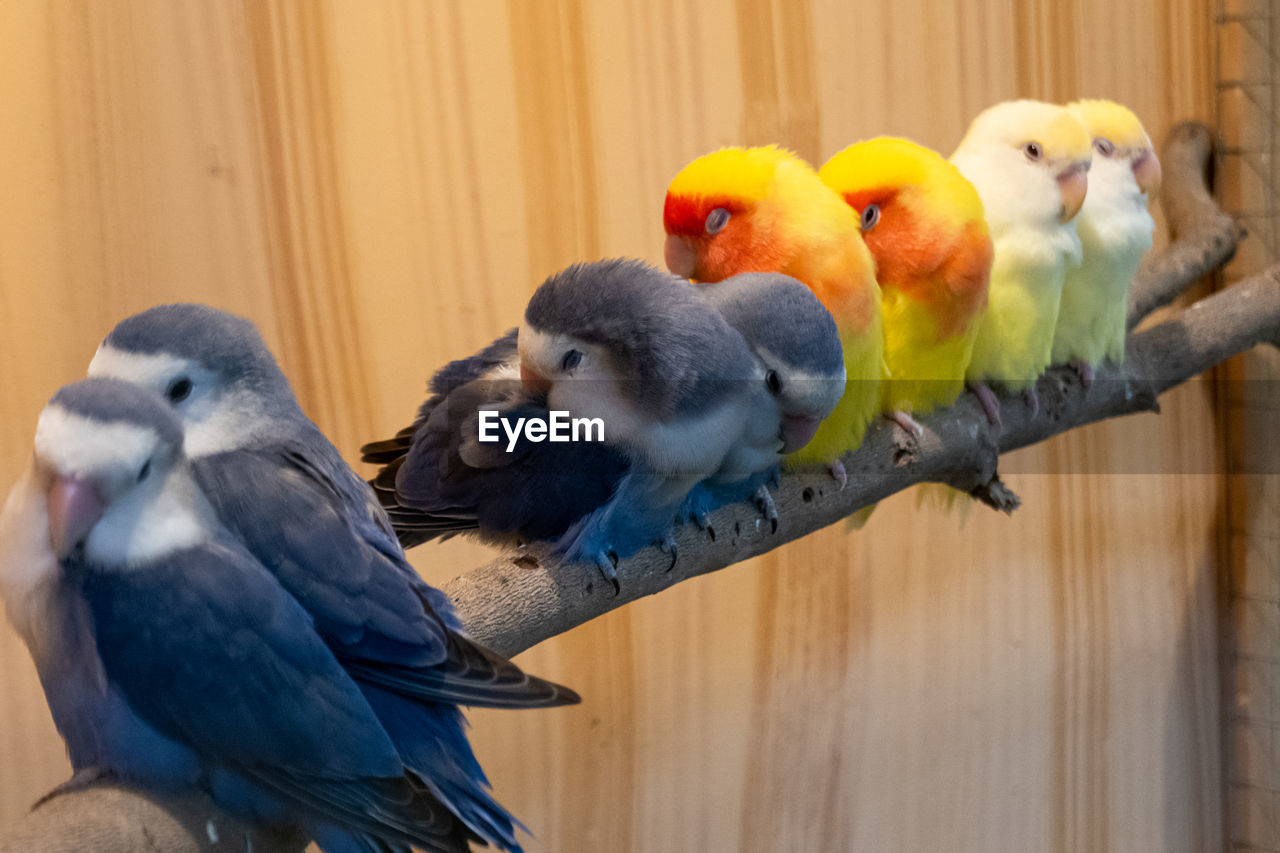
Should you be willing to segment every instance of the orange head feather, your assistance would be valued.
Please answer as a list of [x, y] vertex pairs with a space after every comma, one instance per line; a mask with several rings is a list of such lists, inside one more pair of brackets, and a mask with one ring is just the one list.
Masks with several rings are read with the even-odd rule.
[[887, 293], [896, 290], [929, 306], [943, 336], [962, 333], [985, 308], [993, 249], [979, 196], [971, 184], [938, 153], [905, 139], [883, 137], [853, 144], [830, 158], [818, 175], [849, 204], [861, 220], [863, 238], [875, 258], [880, 287]]

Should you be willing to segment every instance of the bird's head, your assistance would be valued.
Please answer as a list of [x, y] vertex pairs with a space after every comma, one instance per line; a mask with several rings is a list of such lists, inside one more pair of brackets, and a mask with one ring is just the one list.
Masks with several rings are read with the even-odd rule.
[[1087, 173], [1091, 162], [1092, 139], [1081, 123], [1064, 107], [1038, 101], [1022, 100], [1000, 103], [984, 111], [974, 119], [951, 160], [980, 192], [994, 234], [1013, 222], [1038, 226], [1070, 222], [1084, 202], [1088, 185]]
[[664, 205], [664, 225], [667, 235], [665, 257], [668, 268], [675, 274], [700, 281], [716, 281], [741, 272], [784, 272], [798, 247], [791, 237], [831, 210], [830, 202], [822, 197], [825, 190], [813, 169], [795, 154], [776, 145], [747, 148], [727, 148], [699, 157], [681, 170], [670, 183]]
[[574, 265], [548, 278], [530, 298], [518, 336], [522, 383], [529, 394], [545, 394], [549, 409], [573, 412], [575, 416], [604, 417], [606, 434], [633, 420], [633, 412], [661, 420], [671, 416], [681, 396], [689, 392], [688, 383], [696, 352], [715, 341], [719, 330], [707, 328], [712, 311], [690, 283], [640, 261], [617, 259]]
[[114, 378], [140, 385], [162, 396], [180, 414], [187, 433], [187, 453], [194, 456], [243, 446], [274, 421], [300, 416], [294, 393], [254, 325], [246, 319], [204, 305], [183, 303], [157, 306], [121, 321], [102, 342], [90, 365], [88, 375]]
[[90, 539], [104, 514], [116, 506], [126, 513], [154, 495], [182, 458], [183, 427], [176, 413], [160, 397], [136, 385], [112, 379], [90, 378], [64, 387], [55, 394], [39, 417], [35, 440], [34, 465], [47, 499], [51, 548], [61, 560]]
[[[881, 137], [853, 144], [832, 156], [818, 172], [823, 181], [840, 195], [859, 217], [862, 237], [874, 257], [881, 287], [896, 288], [925, 299], [972, 296], [977, 310], [981, 309], [991, 262], [991, 244], [981, 199], [971, 183], [937, 152], [906, 139]], [[943, 274], [943, 267], [948, 264], [955, 269]]]
[[760, 365], [762, 373], [748, 380], [762, 384], [765, 395], [774, 401], [779, 422], [780, 454], [792, 453], [809, 443], [821, 423], [835, 408], [845, 390], [846, 372], [840, 336], [834, 319], [809, 288], [797, 280], [781, 274], [746, 273], [701, 287], [729, 324], [747, 341]]
[[1161, 165], [1142, 123], [1131, 110], [1113, 101], [1092, 99], [1076, 101], [1066, 107], [1092, 137], [1093, 153], [1091, 185], [1129, 184], [1129, 178], [1148, 199], [1153, 198], [1159, 190], [1162, 178]]

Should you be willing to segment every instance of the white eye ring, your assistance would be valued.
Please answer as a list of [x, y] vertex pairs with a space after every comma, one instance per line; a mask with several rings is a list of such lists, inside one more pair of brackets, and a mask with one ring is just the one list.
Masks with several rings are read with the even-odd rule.
[[708, 235], [716, 235], [726, 227], [731, 217], [730, 211], [722, 207], [713, 209], [707, 216], [705, 223], [705, 230]]
[[1035, 140], [1026, 142], [1021, 146], [1024, 153], [1028, 160], [1035, 162], [1041, 160], [1044, 154], [1042, 145]]
[[1094, 148], [1100, 154], [1105, 157], [1111, 157], [1115, 152], [1115, 144], [1110, 140], [1103, 137], [1099, 137], [1094, 140]]
[[874, 203], [866, 206], [863, 210], [861, 216], [861, 231], [868, 231], [874, 227], [880, 221], [881, 211], [879, 205]]

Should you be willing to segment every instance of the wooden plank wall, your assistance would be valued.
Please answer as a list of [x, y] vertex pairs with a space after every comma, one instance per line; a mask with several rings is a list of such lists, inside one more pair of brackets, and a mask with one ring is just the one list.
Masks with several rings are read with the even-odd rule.
[[[611, 254], [661, 259], [660, 201], [669, 177], [690, 158], [722, 144], [780, 141], [815, 159], [868, 134], [895, 132], [949, 150], [976, 111], [1004, 97], [1110, 95], [1132, 105], [1158, 139], [1176, 119], [1212, 117], [1211, 0], [899, 0], [590, 0], [308, 2], [161, 0], [6, 0], [0, 19], [0, 485], [6, 488], [26, 458], [37, 411], [57, 386], [80, 377], [98, 341], [118, 318], [162, 300], [204, 300], [256, 319], [313, 416], [347, 455], [410, 418], [430, 370], [514, 325], [535, 284], [564, 264]], [[580, 688], [586, 703], [569, 711], [471, 714], [475, 742], [500, 797], [534, 830], [534, 851], [1206, 851], [1222, 839], [1215, 585], [1224, 483], [1212, 385], [1200, 381], [1168, 397], [1162, 414], [1094, 427], [1006, 460], [1025, 507], [1011, 519], [975, 510], [966, 525], [919, 510], [909, 494], [887, 502], [860, 534], [829, 530], [776, 553], [638, 603], [524, 654], [522, 664]], [[7, 628], [0, 635], [0, 825], [68, 772], [24, 649]], [[451, 543], [414, 554], [422, 573], [440, 582], [488, 558], [476, 544]]]

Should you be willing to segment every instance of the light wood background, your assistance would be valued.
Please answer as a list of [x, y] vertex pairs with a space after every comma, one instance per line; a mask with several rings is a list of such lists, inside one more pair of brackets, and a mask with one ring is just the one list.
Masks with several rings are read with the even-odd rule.
[[[204, 300], [256, 319], [313, 416], [347, 455], [410, 419], [430, 371], [512, 326], [541, 278], [572, 261], [625, 254], [661, 261], [661, 194], [685, 161], [722, 144], [780, 142], [815, 160], [860, 137], [891, 131], [949, 150], [976, 111], [1002, 98], [1111, 95], [1138, 110], [1157, 139], [1176, 119], [1213, 117], [1211, 0], [966, 0], [962, 2], [801, 0], [579, 0], [312, 2], [156, 0], [5, 0], [0, 15], [0, 487], [25, 463], [37, 411], [57, 386], [80, 377], [97, 343], [117, 319], [162, 300]], [[1005, 467], [1026, 505], [1011, 519], [975, 510], [966, 525], [917, 510], [910, 494], [886, 502], [860, 534], [832, 529], [751, 562], [645, 600], [529, 651], [519, 662], [582, 691], [582, 707], [551, 712], [473, 712], [473, 740], [501, 798], [532, 828], [534, 851], [1209, 851], [1223, 839], [1216, 588], [1225, 525], [1220, 428], [1212, 383], [1199, 381], [1165, 398], [1164, 414], [1099, 425], [1007, 459]], [[0, 635], [0, 825], [68, 772], [24, 648], [7, 627]], [[413, 558], [426, 577], [440, 582], [489, 557], [474, 543], [421, 547]]]

